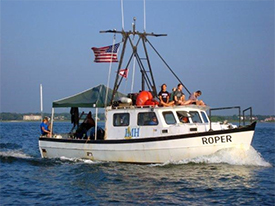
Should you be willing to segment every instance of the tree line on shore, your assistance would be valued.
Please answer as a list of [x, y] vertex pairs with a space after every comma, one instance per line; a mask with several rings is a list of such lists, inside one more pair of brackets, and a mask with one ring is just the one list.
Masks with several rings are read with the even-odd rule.
[[[31, 116], [41, 116], [41, 113], [15, 113], [3, 112], [1, 113], [0, 114], [0, 121], [21, 121], [25, 120], [22, 118], [26, 115]], [[69, 121], [71, 120], [71, 116], [70, 113], [55, 113], [54, 118], [54, 120], [61, 121]], [[104, 120], [104, 113], [100, 113], [99, 112], [98, 117], [100, 120]], [[48, 116], [46, 117], [51, 117], [51, 114], [49, 113], [43, 113], [43, 117]], [[35, 121], [37, 121], [36, 119]]]
[[[17, 113], [3, 112], [1, 113], [0, 114], [0, 121], [23, 121], [23, 116], [26, 115], [41, 115], [41, 113]], [[220, 121], [222, 122], [226, 120], [231, 121], [238, 121], [239, 119], [238, 115], [234, 115], [232, 116], [212, 116], [211, 119], [213, 121]], [[69, 121], [71, 120], [71, 116], [70, 113], [56, 113], [54, 119], [58, 121]], [[268, 118], [273, 117], [275, 117], [274, 115], [253, 115], [254, 119], [259, 121], [263, 121]], [[104, 120], [104, 113], [100, 113], [99, 112], [98, 117], [100, 120]], [[44, 116], [52, 117], [50, 113], [43, 113], [43, 117]]]

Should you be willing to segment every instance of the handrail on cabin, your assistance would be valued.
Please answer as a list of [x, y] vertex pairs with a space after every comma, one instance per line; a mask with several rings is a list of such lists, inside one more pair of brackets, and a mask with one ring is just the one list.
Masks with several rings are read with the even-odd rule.
[[211, 115], [211, 111], [218, 110], [234, 109], [238, 109], [239, 113], [239, 128], [241, 124], [241, 107], [239, 106], [235, 106], [233, 107], [227, 107], [217, 108], [213, 108], [209, 109], [209, 113], [210, 125], [210, 130], [212, 130], [212, 126]]
[[248, 107], [247, 109], [243, 110], [243, 125], [245, 125], [245, 112], [249, 110], [250, 112], [250, 116], [249, 114], [250, 119], [249, 117], [250, 121], [251, 124], [252, 122], [252, 107]]

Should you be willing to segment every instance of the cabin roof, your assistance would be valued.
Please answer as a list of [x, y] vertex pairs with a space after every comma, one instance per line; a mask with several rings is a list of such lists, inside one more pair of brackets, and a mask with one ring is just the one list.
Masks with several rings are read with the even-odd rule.
[[148, 110], [155, 111], [153, 110], [160, 111], [167, 111], [176, 110], [174, 111], [181, 110], [181, 111], [183, 110], [187, 111], [192, 110], [200, 110], [205, 111], [209, 110], [209, 106], [205, 106], [191, 105], [186, 105], [182, 106], [178, 106], [164, 107], [146, 106], [136, 107], [138, 106], [119, 106], [114, 108], [110, 107], [107, 108], [108, 111], [116, 111], [120, 112], [126, 110], [136, 110], [137, 112], [142, 110], [144, 111]]
[[[107, 93], [107, 105], [111, 105], [110, 104], [113, 92], [113, 90], [109, 88], [104, 85], [99, 85], [97, 86], [89, 89], [79, 93], [53, 102], [52, 107], [56, 108], [57, 107], [90, 107], [88, 108], [95, 107], [103, 108], [105, 107], [105, 103], [106, 95]], [[115, 96], [115, 100], [116, 99], [127, 96], [119, 92], [117, 92]]]

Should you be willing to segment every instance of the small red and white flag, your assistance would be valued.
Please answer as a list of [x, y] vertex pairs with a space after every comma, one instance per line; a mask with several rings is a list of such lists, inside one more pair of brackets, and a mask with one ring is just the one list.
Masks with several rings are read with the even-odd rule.
[[122, 69], [119, 71], [119, 75], [120, 75], [125, 78], [129, 77], [128, 76], [128, 69], [126, 68], [127, 69]]
[[96, 48], [95, 47], [91, 48], [93, 50], [95, 57], [94, 63], [95, 62], [99, 63], [112, 62], [118, 62], [117, 56], [118, 50], [120, 44], [118, 43], [116, 44], [104, 47]]

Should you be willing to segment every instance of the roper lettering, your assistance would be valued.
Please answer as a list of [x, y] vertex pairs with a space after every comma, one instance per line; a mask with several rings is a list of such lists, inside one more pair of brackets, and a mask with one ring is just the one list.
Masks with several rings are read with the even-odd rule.
[[214, 141], [213, 137], [209, 137], [208, 140], [209, 144], [213, 144], [214, 142]]
[[229, 141], [232, 142], [231, 138], [232, 138], [229, 134], [228, 136], [227, 134], [226, 139], [228, 143]]
[[220, 137], [219, 136], [215, 136], [215, 143], [217, 143], [220, 139]]
[[202, 137], [202, 144], [210, 144], [223, 143], [232, 142], [232, 136], [230, 135], [225, 135], [227, 136], [223, 136], [207, 137]]
[[204, 137], [202, 139], [202, 143], [204, 144], [208, 144], [207, 139], [208, 138]]

